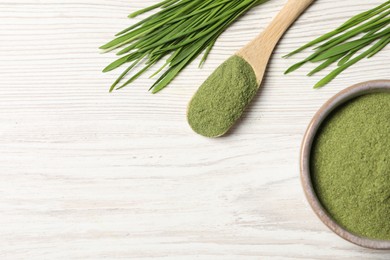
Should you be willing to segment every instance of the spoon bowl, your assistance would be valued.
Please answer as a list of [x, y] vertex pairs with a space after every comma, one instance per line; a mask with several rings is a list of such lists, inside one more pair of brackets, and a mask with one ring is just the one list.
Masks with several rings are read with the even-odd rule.
[[190, 102], [188, 109], [187, 116], [189, 124], [194, 131], [201, 135], [212, 138], [222, 136], [229, 131], [242, 115], [245, 109], [251, 101], [260, 87], [262, 81], [270, 58], [276, 45], [287, 30], [294, 22], [308, 7], [315, 0], [288, 0], [285, 6], [271, 23], [261, 34], [221, 65], [216, 70], [205, 82], [199, 89]]

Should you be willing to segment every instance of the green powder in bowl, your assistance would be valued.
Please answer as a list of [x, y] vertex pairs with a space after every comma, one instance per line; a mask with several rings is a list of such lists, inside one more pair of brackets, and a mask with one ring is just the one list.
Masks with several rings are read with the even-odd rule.
[[311, 176], [315, 191], [321, 203], [335, 221], [351, 233], [370, 239], [383, 240], [390, 240], [390, 93], [382, 92], [363, 95], [348, 102], [334, 111], [321, 126], [313, 144], [311, 154]]

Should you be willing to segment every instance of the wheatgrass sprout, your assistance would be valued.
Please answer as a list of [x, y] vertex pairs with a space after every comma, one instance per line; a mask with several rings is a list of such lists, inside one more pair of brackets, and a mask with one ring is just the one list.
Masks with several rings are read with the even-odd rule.
[[142, 14], [159, 8], [156, 13], [118, 33], [115, 39], [100, 47], [105, 52], [118, 50], [117, 54], [121, 57], [106, 67], [103, 72], [111, 71], [125, 65], [128, 66], [111, 87], [110, 91], [123, 88], [131, 83], [153, 67], [157, 62], [164, 60], [166, 64], [156, 70], [152, 77], [158, 75], [160, 76], [151, 87], [152, 92], [156, 93], [164, 88], [190, 63], [203, 53], [200, 66], [205, 62], [217, 39], [231, 24], [250, 9], [267, 1], [268, 0], [165, 0], [157, 4], [136, 12], [129, 15], [130, 19]]
[[313, 88], [318, 88], [323, 87], [345, 70], [361, 60], [365, 58], [370, 58], [385, 48], [390, 42], [390, 0], [370, 10], [364, 12], [353, 17], [337, 28], [310, 42], [285, 56], [287, 58], [308, 48], [315, 46], [312, 54], [302, 61], [290, 67], [285, 73], [289, 73], [295, 71], [308, 62], [314, 63], [319, 62], [323, 62], [308, 74], [309, 77], [337, 62], [337, 68], [317, 83]]

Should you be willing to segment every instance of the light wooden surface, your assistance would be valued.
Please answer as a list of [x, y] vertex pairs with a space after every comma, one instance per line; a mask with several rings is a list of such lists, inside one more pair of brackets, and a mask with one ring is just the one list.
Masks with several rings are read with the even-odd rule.
[[359, 63], [322, 90], [315, 91], [311, 87], [320, 77], [306, 78], [307, 68], [286, 77], [281, 73], [303, 55], [285, 61], [279, 57], [305, 42], [333, 28], [352, 15], [384, 2], [380, 0], [316, 1], [286, 35], [275, 51], [261, 91], [239, 126], [226, 138], [211, 140], [196, 136], [186, 123], [186, 106], [192, 94], [214, 68], [260, 32], [284, 4], [285, 0], [273, 0], [253, 10], [226, 32], [217, 44], [204, 68], [198, 71], [195, 64], [187, 69], [162, 93], [153, 96], [146, 91], [153, 81], [143, 78], [131, 87], [110, 95], [106, 92], [116, 73], [103, 75], [100, 70], [114, 58], [114, 54], [100, 55], [96, 49], [131, 22], [125, 17], [129, 12], [156, 2], [157, 0], [132, 1], [128, 0], [0, 0], [0, 259], [240, 259], [390, 259], [390, 252], [365, 250], [342, 240], [332, 233], [317, 219], [305, 200], [299, 181], [298, 158], [301, 140], [307, 125], [317, 109], [330, 97], [351, 84], [373, 79], [388, 78], [390, 52], [388, 48], [371, 60]]

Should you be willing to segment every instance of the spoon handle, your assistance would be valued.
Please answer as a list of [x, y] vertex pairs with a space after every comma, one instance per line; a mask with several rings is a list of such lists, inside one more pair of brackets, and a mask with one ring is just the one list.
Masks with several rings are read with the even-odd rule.
[[237, 55], [245, 59], [254, 69], [259, 86], [262, 80], [270, 57], [275, 47], [283, 35], [287, 30], [295, 21], [315, 0], [289, 0], [269, 26], [257, 37], [238, 52]]

